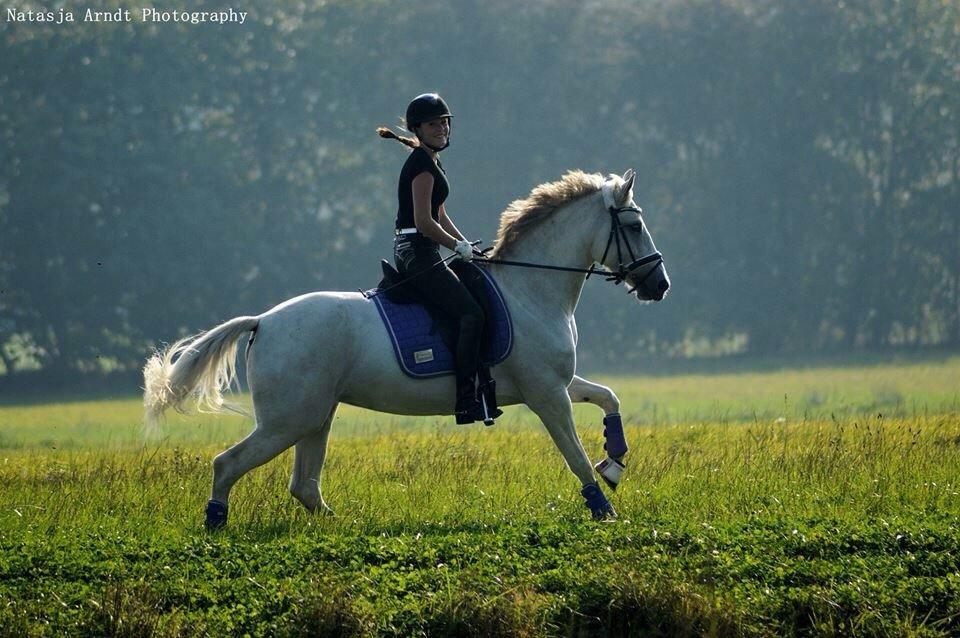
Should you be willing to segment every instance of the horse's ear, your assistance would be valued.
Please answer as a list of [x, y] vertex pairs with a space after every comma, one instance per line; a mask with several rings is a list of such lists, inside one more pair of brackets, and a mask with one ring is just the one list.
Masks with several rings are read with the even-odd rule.
[[635, 171], [631, 168], [624, 173], [622, 177], [623, 183], [617, 189], [616, 198], [619, 204], [623, 204], [630, 200], [630, 193], [635, 181]]

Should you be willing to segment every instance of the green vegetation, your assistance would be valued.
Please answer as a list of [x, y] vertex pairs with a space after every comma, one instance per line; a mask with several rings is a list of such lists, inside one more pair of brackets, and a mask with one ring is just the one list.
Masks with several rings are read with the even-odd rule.
[[[286, 493], [290, 453], [249, 474], [234, 489], [229, 527], [212, 536], [201, 529], [212, 456], [250, 427], [237, 416], [172, 416], [161, 439], [145, 444], [138, 432], [138, 407], [130, 400], [0, 409], [0, 636], [43, 635], [528, 635], [956, 635], [960, 628], [960, 419], [957, 408], [960, 359], [931, 364], [703, 376], [610, 379], [624, 403], [630, 452], [628, 474], [612, 499], [621, 516], [615, 523], [589, 522], [572, 475], [528, 411], [513, 407], [494, 428], [455, 428], [443, 419], [408, 419], [344, 408], [333, 431], [322, 487], [336, 517], [311, 517]], [[602, 446], [600, 413], [590, 405], [576, 408], [585, 446], [596, 456]]]

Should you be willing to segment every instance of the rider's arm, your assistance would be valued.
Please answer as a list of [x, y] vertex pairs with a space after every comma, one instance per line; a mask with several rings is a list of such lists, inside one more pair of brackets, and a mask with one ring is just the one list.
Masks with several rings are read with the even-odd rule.
[[465, 236], [460, 232], [446, 212], [444, 204], [441, 204], [439, 208], [439, 223], [444, 230], [453, 237], [459, 240], [466, 240]]
[[434, 183], [434, 178], [431, 173], [425, 171], [416, 176], [412, 181], [414, 217], [415, 226], [419, 232], [447, 248], [453, 250], [458, 239], [446, 231], [431, 215], [431, 196]]

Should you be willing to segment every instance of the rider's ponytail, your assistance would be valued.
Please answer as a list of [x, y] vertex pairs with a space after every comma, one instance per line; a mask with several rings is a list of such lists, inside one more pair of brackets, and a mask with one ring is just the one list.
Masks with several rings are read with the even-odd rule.
[[400, 136], [390, 129], [386, 127], [379, 127], [375, 130], [381, 138], [388, 139], [394, 139], [414, 149], [420, 146], [419, 141], [415, 138]]

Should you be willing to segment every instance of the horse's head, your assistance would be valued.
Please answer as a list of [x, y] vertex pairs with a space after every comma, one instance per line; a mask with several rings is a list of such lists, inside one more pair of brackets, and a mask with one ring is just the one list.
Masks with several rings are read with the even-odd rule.
[[633, 201], [634, 170], [628, 169], [621, 178], [612, 174], [604, 183], [602, 189], [602, 201], [607, 223], [605, 232], [599, 233], [594, 245], [595, 260], [626, 282], [640, 301], [658, 301], [663, 299], [670, 287], [670, 282], [663, 261], [643, 220], [641, 208]]

